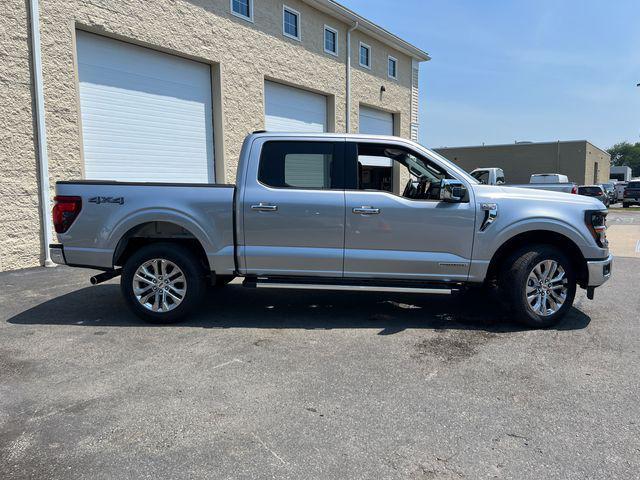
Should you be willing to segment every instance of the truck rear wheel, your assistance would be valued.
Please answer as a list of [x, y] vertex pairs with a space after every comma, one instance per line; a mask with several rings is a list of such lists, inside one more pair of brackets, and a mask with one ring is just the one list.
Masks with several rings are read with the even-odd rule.
[[500, 281], [500, 287], [508, 302], [516, 321], [531, 327], [540, 328], [549, 327], [557, 324], [572, 306], [576, 291], [576, 275], [572, 264], [566, 255], [558, 249], [552, 246], [538, 245], [519, 250], [505, 262]]
[[136, 252], [125, 262], [121, 279], [121, 289], [128, 305], [134, 313], [145, 320], [155, 323], [171, 323], [182, 319], [199, 304], [206, 287], [204, 271], [195, 255], [182, 246], [169, 243], [157, 243], [145, 246]]

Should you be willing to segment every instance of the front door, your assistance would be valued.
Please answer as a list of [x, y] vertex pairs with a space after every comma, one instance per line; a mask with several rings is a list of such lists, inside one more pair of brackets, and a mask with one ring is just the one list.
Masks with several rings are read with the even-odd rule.
[[[357, 174], [355, 168], [347, 168], [358, 176], [355, 188], [346, 190], [346, 218], [344, 276], [355, 278], [386, 278], [434, 281], [465, 281], [468, 276], [472, 250], [475, 219], [475, 209], [472, 200], [461, 203], [447, 203], [439, 200], [439, 180], [450, 176], [441, 166], [415, 152], [396, 146], [371, 143], [361, 143], [356, 145], [349, 144], [350, 155], [346, 162], [357, 163]], [[385, 178], [384, 174], [376, 175], [376, 162], [385, 171], [401, 178], [372, 184], [371, 178]]]
[[241, 248], [247, 274], [290, 276], [306, 275], [336, 277], [341, 277], [343, 266], [345, 205], [343, 180], [344, 172], [344, 142], [322, 141], [291, 141], [268, 141], [263, 145], [256, 174], [258, 181], [247, 179], [243, 201], [244, 244]]

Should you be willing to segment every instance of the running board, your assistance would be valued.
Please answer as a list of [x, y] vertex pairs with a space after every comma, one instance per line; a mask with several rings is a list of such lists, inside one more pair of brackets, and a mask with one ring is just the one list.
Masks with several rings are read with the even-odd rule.
[[287, 289], [310, 290], [347, 291], [372, 292], [403, 293], [413, 293], [430, 294], [449, 295], [459, 290], [459, 285], [422, 285], [418, 284], [412, 285], [408, 282], [397, 282], [404, 284], [389, 285], [391, 284], [359, 283], [350, 283], [346, 282], [334, 283], [325, 282], [321, 283], [312, 283], [308, 281], [287, 281], [283, 279], [252, 278], [244, 281], [243, 285], [250, 288], [269, 289]]

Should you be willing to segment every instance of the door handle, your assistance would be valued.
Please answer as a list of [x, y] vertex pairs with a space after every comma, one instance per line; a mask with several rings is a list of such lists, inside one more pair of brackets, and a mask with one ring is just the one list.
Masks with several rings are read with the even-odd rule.
[[380, 213], [380, 209], [369, 206], [361, 206], [363, 207], [359, 207], [353, 208], [352, 212], [355, 214], [364, 215], [373, 215], [378, 214]]
[[275, 211], [279, 210], [278, 209], [277, 205], [273, 205], [262, 203], [260, 203], [255, 205], [251, 205], [251, 209], [255, 211], [270, 212]]

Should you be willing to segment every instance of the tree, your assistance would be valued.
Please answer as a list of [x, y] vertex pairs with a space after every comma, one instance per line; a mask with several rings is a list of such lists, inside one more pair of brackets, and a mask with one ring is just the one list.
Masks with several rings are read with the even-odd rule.
[[617, 166], [628, 166], [632, 168], [632, 175], [635, 177], [640, 176], [640, 142], [633, 144], [626, 142], [621, 142], [606, 150], [611, 156], [611, 164]]

